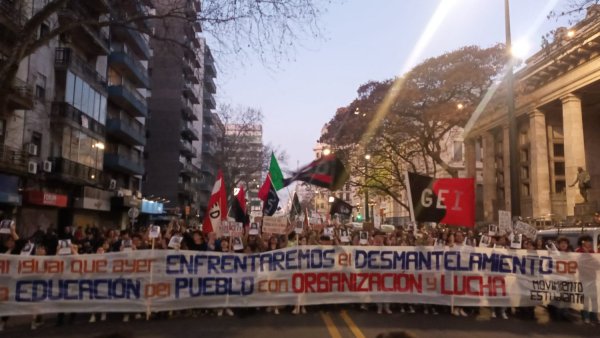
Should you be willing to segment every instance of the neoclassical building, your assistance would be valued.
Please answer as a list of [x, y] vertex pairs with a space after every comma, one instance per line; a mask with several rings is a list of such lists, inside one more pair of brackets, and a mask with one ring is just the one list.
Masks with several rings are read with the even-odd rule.
[[[521, 216], [561, 220], [574, 215], [576, 204], [584, 202], [577, 187], [569, 187], [576, 179], [578, 166], [584, 168], [591, 174], [592, 188], [587, 195], [592, 204], [600, 198], [600, 5], [589, 7], [584, 19], [571, 28], [561, 28], [556, 31], [554, 41], [527, 60], [524, 67], [515, 74], [515, 112], [518, 128], [517, 149], [510, 149], [508, 139], [509, 134], [506, 101], [502, 89], [498, 92], [465, 134], [465, 144], [468, 176], [474, 176], [476, 152], [482, 148], [484, 217], [487, 222], [496, 219], [498, 209], [510, 210], [510, 188], [519, 189]], [[519, 186], [515, 187], [510, 186], [509, 151], [518, 151]]]

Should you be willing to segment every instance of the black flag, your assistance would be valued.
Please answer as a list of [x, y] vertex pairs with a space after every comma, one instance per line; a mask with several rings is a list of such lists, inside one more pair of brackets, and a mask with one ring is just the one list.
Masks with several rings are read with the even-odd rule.
[[270, 184], [270, 188], [267, 195], [265, 200], [263, 202], [263, 215], [271, 216], [276, 212], [278, 208], [279, 198], [273, 184]]
[[337, 190], [341, 188], [349, 178], [349, 175], [341, 161], [333, 153], [322, 157], [314, 161], [297, 172], [292, 177], [284, 179], [284, 186], [287, 186], [294, 181], [301, 181], [332, 190]]
[[294, 193], [294, 195], [291, 208], [290, 210], [290, 214], [289, 216], [291, 220], [295, 220], [294, 219], [301, 214], [302, 209], [297, 193]]
[[338, 214], [346, 216], [351, 216], [352, 212], [352, 206], [341, 199], [334, 197], [334, 201], [331, 204], [330, 213], [331, 215]]

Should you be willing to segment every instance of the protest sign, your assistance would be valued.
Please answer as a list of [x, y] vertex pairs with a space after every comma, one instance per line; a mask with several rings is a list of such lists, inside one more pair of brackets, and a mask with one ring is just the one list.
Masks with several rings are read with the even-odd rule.
[[537, 234], [537, 229], [529, 224], [521, 221], [517, 221], [514, 226], [514, 232], [519, 234], [523, 234], [526, 237], [532, 240], [536, 238]]
[[121, 251], [126, 252], [131, 252], [133, 249], [133, 243], [131, 239], [127, 239], [129, 240], [124, 240], [122, 243]]
[[155, 239], [160, 237], [160, 233], [161, 231], [160, 226], [153, 225], [150, 227], [149, 238], [151, 239]]
[[508, 234], [512, 232], [512, 225], [511, 212], [509, 211], [499, 210], [498, 212], [499, 214], [498, 231], [497, 235], [503, 236]]
[[259, 235], [260, 231], [259, 224], [255, 222], [252, 222], [249, 229], [249, 235]]
[[241, 237], [233, 237], [233, 250], [235, 251], [239, 251], [244, 249], [243, 241], [242, 241]]
[[183, 236], [175, 235], [173, 236], [172, 236], [168, 244], [168, 247], [172, 249], [179, 249], [183, 238], [181, 237]]
[[57, 255], [71, 255], [72, 253], [71, 245], [72, 247], [71, 240], [69, 239], [65, 239], [63, 240], [59, 240]]
[[1, 221], [0, 222], [0, 234], [9, 234], [12, 232], [11, 229], [11, 225], [15, 224], [14, 223], [11, 219], [5, 219]]
[[493, 224], [489, 224], [488, 229], [488, 236], [495, 236], [499, 233], [498, 226], [499, 225]]
[[490, 246], [491, 242], [491, 237], [484, 235], [482, 235], [479, 243], [479, 247], [484, 248], [486, 248]]
[[512, 233], [510, 236], [510, 248], [515, 249], [521, 249], [522, 247], [522, 236], [524, 235], [520, 234]]
[[35, 246], [33, 243], [29, 242], [27, 242], [22, 249], [20, 253], [21, 256], [30, 256], [32, 253], [35, 247]]
[[349, 231], [347, 229], [343, 228], [339, 230], [339, 237], [341, 242], [344, 243], [349, 243], [350, 241]]
[[359, 244], [362, 245], [367, 245], [368, 243], [368, 232], [364, 231], [360, 231], [359, 236]]
[[281, 217], [263, 216], [262, 233], [277, 234], [287, 234], [287, 221], [288, 223], [287, 217]]

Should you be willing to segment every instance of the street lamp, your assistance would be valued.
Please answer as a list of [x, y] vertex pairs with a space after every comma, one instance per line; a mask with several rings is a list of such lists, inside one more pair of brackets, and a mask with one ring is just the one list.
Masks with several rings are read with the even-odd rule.
[[[513, 216], [520, 215], [520, 201], [518, 160], [519, 162], [517, 144], [517, 127], [515, 115], [513, 65], [514, 58], [509, 54], [508, 71], [506, 78], [507, 94], [507, 104], [509, 127], [509, 149], [510, 171], [511, 199], [511, 212]], [[511, 51], [512, 49], [510, 25], [510, 19], [509, 0], [505, 0], [505, 25], [506, 45], [507, 51]]]
[[368, 170], [368, 162], [371, 158], [371, 154], [367, 154], [364, 156], [365, 160], [365, 209], [365, 222], [368, 222], [370, 217], [369, 212], [369, 199], [368, 188], [366, 184], [367, 179], [368, 175], [367, 176]]
[[323, 151], [323, 155], [325, 155], [326, 156], [331, 154], [331, 149], [329, 148], [325, 148]]

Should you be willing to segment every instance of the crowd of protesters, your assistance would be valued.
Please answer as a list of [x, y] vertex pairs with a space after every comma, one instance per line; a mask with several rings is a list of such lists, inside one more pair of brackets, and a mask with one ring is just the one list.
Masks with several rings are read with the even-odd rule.
[[[9, 230], [0, 232], [0, 252], [6, 254], [23, 254], [24, 249], [30, 255], [60, 255], [61, 245], [67, 239], [70, 246], [67, 254], [101, 254], [112, 252], [153, 249], [158, 250], [174, 249], [183, 250], [249, 253], [257, 253], [301, 245], [336, 245], [415, 246], [451, 247], [464, 246], [502, 248], [511, 248], [511, 241], [515, 239], [509, 234], [500, 235], [476, 233], [471, 229], [464, 230], [460, 228], [439, 225], [430, 228], [424, 227], [416, 231], [410, 228], [394, 228], [387, 231], [376, 230], [366, 231], [337, 224], [321, 228], [303, 226], [301, 232], [291, 224], [287, 235], [262, 234], [252, 227], [245, 227], [242, 235], [238, 237], [218, 236], [216, 232], [204, 233], [198, 224], [187, 224], [181, 220], [174, 219], [167, 225], [163, 225], [157, 238], [153, 241], [151, 233], [152, 227], [140, 227], [134, 231], [126, 230], [103, 229], [95, 226], [64, 227], [59, 231], [51, 226], [47, 230], [38, 229], [30, 238], [19, 238], [14, 221], [9, 221]], [[444, 312], [456, 316], [476, 316], [481, 309], [472, 307], [455, 307], [451, 309], [447, 306], [385, 303], [386, 304], [358, 304], [360, 308], [367, 311], [373, 310], [380, 314], [390, 314], [394, 311], [413, 313], [421, 311], [425, 314], [437, 315]], [[563, 252], [573, 252], [590, 253], [598, 252], [589, 236], [581, 236], [578, 247], [574, 249], [566, 238], [555, 239], [556, 250]], [[534, 318], [533, 308], [516, 308], [514, 312], [507, 308], [491, 308], [491, 318], [500, 317], [506, 319], [511, 315]], [[548, 250], [548, 244], [539, 239], [523, 237], [519, 248], [529, 250]], [[225, 308], [214, 310], [191, 310], [185, 313], [193, 315], [210, 314], [234, 316], [233, 309]], [[597, 313], [582, 311], [582, 319], [585, 323], [598, 322]], [[562, 308], [549, 313], [558, 320], [568, 320], [568, 316]], [[62, 325], [67, 317], [72, 322], [74, 314], [59, 314], [56, 325]], [[296, 306], [289, 309], [294, 314], [304, 314], [308, 310], [303, 306]], [[90, 315], [89, 322], [95, 322], [98, 318], [102, 321], [106, 320], [106, 313]], [[41, 316], [35, 316], [31, 324], [32, 329], [38, 328], [43, 322]], [[266, 311], [277, 315], [284, 311], [284, 307], [267, 307]], [[0, 323], [0, 330], [4, 328], [9, 317], [4, 317]], [[262, 309], [237, 309], [241, 312], [254, 311], [262, 311]], [[124, 313], [122, 321], [130, 321], [130, 315]], [[155, 314], [157, 316], [171, 316], [174, 312]], [[141, 318], [142, 314], [136, 314], [135, 318]], [[178, 241], [173, 241], [173, 237], [178, 237]], [[175, 311], [175, 315], [183, 313]], [[7, 224], [3, 220], [5, 229]]]

